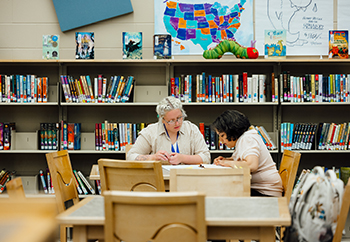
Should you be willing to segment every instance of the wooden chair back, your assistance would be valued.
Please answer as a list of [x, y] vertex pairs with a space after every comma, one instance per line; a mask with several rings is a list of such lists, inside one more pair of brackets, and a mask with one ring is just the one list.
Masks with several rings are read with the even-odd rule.
[[134, 145], [130, 144], [126, 144], [125, 149], [125, 159], [127, 159], [127, 155], [129, 151], [132, 147]]
[[28, 197], [24, 198], [18, 198], [14, 199], [10, 198], [4, 198], [0, 199], [0, 203], [1, 211], [0, 216], [1, 242], [25, 241], [28, 242], [41, 242], [56, 241], [56, 235], [57, 225], [56, 218], [58, 211], [55, 199], [48, 197], [44, 198], [32, 197]]
[[161, 163], [160, 161], [128, 161], [124, 160], [104, 159], [99, 159], [98, 161], [101, 184], [101, 188], [102, 192], [107, 190], [130, 191], [152, 191], [163, 192], [165, 191], [163, 173]]
[[[66, 202], [71, 201], [75, 204], [79, 203], [79, 198], [78, 194], [76, 181], [73, 172], [69, 155], [67, 150], [64, 150], [45, 154], [49, 168], [56, 199], [59, 213], [61, 213], [66, 210]], [[67, 242], [67, 227], [72, 227], [69, 225], [60, 225], [60, 242]]]
[[343, 196], [342, 201], [341, 207], [339, 215], [335, 232], [333, 238], [332, 242], [341, 242], [342, 238], [342, 233], [345, 227], [346, 222], [349, 210], [350, 202], [350, 179], [349, 179], [345, 187]]
[[26, 198], [25, 197], [25, 192], [23, 186], [21, 177], [17, 177], [13, 179], [6, 183], [6, 189], [9, 196], [9, 198], [22, 199]]
[[142, 192], [107, 191], [103, 193], [105, 202], [105, 242], [124, 241], [138, 241], [171, 242], [178, 241], [185, 242], [205, 242], [206, 240], [205, 205], [205, 195], [197, 192], [180, 192], [176, 193]]
[[242, 162], [242, 164], [240, 167], [228, 168], [214, 168], [192, 169], [170, 169], [170, 192], [179, 191], [194, 191], [205, 192], [207, 196], [250, 196], [250, 170], [247, 164]]
[[293, 151], [289, 150], [284, 150], [283, 153], [279, 169], [279, 173], [281, 177], [282, 181], [283, 189], [283, 193], [289, 203], [291, 195], [293, 190], [297, 172], [299, 165], [301, 154], [298, 152]]

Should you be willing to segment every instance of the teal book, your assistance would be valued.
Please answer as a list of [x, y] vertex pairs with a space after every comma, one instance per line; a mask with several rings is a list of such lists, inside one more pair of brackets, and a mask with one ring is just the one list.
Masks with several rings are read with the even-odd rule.
[[75, 36], [76, 40], [76, 49], [75, 58], [78, 59], [94, 59], [94, 32], [76, 32]]
[[142, 32], [124, 32], [123, 31], [122, 36], [123, 59], [142, 59], [142, 47], [143, 43], [142, 36]]

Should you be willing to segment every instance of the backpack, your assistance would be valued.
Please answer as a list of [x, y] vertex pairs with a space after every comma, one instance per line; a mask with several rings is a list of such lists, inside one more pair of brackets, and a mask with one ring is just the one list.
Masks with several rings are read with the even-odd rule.
[[284, 240], [287, 242], [292, 242], [297, 241], [301, 242], [308, 241], [306, 242], [330, 241], [332, 240], [341, 207], [341, 203], [344, 189], [344, 185], [343, 181], [337, 178], [335, 173], [333, 170], [329, 170], [325, 173], [321, 167], [317, 166], [312, 171], [305, 174], [301, 179], [298, 185], [294, 189], [289, 204], [289, 208], [292, 220], [292, 223], [290, 227], [286, 228]]

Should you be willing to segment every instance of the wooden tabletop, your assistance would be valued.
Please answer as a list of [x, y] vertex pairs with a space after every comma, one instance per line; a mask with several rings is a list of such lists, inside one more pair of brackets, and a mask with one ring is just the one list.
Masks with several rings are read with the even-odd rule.
[[[206, 222], [208, 226], [258, 226], [286, 226], [290, 225], [291, 221], [290, 215], [286, 198], [282, 197], [278, 198], [274, 197], [206, 197], [205, 205], [206, 213]], [[57, 221], [61, 224], [86, 225], [104, 225], [104, 200], [103, 196], [89, 196], [80, 202], [59, 215], [57, 217]]]

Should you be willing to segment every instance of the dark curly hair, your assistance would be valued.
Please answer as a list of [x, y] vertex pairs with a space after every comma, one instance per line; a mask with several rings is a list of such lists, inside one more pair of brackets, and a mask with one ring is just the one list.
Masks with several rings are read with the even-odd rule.
[[227, 135], [227, 139], [230, 141], [234, 141], [238, 139], [244, 132], [248, 130], [251, 125], [249, 119], [242, 113], [236, 110], [226, 110], [218, 117], [216, 119], [212, 124], [211, 126], [219, 133], [223, 132]]

